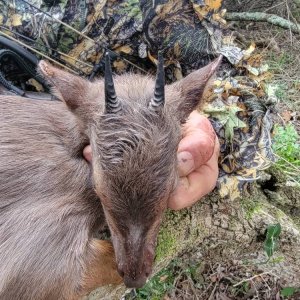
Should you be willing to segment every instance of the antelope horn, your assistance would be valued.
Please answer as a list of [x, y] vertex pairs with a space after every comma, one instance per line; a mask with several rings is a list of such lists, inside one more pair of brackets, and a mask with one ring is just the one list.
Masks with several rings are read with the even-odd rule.
[[109, 53], [107, 51], [105, 54], [105, 106], [105, 112], [108, 113], [115, 113], [121, 110], [121, 104], [119, 100], [116, 95], [113, 79]]
[[149, 104], [149, 108], [156, 110], [160, 107], [163, 107], [165, 102], [165, 82], [164, 65], [163, 56], [161, 50], [158, 54], [158, 63], [156, 80], [155, 85], [154, 96], [151, 100]]

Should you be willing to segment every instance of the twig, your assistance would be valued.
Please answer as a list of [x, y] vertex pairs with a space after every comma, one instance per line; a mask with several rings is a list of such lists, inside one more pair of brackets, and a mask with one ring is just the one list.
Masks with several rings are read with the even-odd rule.
[[263, 272], [265, 273], [258, 274], [251, 277], [252, 278], [245, 279], [241, 281], [234, 285], [232, 286], [235, 287], [245, 282], [251, 281], [255, 278], [260, 277], [264, 275], [270, 274], [270, 272]]
[[270, 14], [261, 12], [231, 12], [233, 13], [228, 13], [225, 15], [225, 19], [231, 21], [247, 21], [266, 22], [286, 29], [290, 29], [293, 33], [297, 33], [300, 34], [300, 25], [292, 22], [288, 20], [274, 14]]
[[215, 293], [217, 287], [218, 281], [215, 283], [215, 285], [209, 298], [207, 299], [209, 300], [213, 300], [213, 297]]
[[191, 276], [187, 276], [189, 284], [190, 284], [190, 287], [193, 293], [195, 298], [197, 299], [195, 300], [199, 300], [198, 295], [197, 297], [197, 292], [194, 286], [194, 282], [193, 281], [190, 277]]

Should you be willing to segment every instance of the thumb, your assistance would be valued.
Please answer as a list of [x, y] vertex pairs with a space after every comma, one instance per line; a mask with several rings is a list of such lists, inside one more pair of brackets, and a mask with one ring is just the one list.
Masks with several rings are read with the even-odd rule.
[[184, 137], [181, 141], [179, 145], [177, 157], [178, 161], [178, 169], [180, 177], [186, 176], [206, 163], [211, 157], [213, 153], [215, 145], [215, 135], [214, 131], [206, 132], [201, 129], [197, 129], [192, 132], [188, 135]]

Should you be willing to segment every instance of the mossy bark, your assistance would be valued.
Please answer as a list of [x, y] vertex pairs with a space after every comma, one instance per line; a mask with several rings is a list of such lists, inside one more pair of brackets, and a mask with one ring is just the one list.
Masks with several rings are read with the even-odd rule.
[[286, 19], [278, 16], [274, 14], [269, 14], [261, 12], [233, 12], [231, 13], [227, 13], [226, 16], [226, 20], [231, 21], [246, 21], [263, 22], [267, 22], [273, 25], [275, 25], [281, 27], [285, 29], [289, 29], [294, 33], [300, 33], [300, 25], [298, 24], [293, 23]]
[[[173, 259], [184, 253], [196, 254], [204, 259], [208, 259], [214, 262], [220, 262], [230, 259], [244, 259], [252, 263], [259, 263], [261, 268], [271, 271], [282, 279], [286, 284], [291, 286], [299, 284], [300, 272], [300, 232], [295, 220], [289, 214], [290, 210], [280, 210], [281, 203], [275, 202], [268, 195], [268, 185], [264, 184], [263, 189], [259, 186], [253, 187], [249, 195], [237, 200], [221, 199], [216, 192], [203, 199], [191, 208], [177, 212], [167, 211], [159, 236], [154, 273], [164, 267]], [[276, 257], [283, 256], [276, 264], [262, 263], [267, 260], [263, 248], [263, 241], [267, 226], [279, 222], [282, 227], [282, 231]], [[125, 290], [124, 285], [116, 288], [112, 287], [99, 288], [86, 299], [90, 300], [107, 299], [120, 299]], [[291, 207], [298, 207], [300, 202], [300, 190], [292, 188], [295, 198], [292, 199]], [[290, 195], [286, 193], [286, 186], [278, 186], [277, 192], [284, 201], [289, 201]]]

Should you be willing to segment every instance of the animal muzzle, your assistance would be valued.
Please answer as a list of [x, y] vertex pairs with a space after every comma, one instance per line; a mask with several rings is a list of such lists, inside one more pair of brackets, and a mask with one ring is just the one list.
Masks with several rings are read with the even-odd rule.
[[147, 279], [152, 272], [152, 268], [154, 256], [154, 250], [149, 247], [145, 247], [144, 249], [140, 249], [140, 251], [126, 251], [118, 261], [118, 272], [123, 278], [125, 285], [130, 288], [140, 288], [146, 283]]

